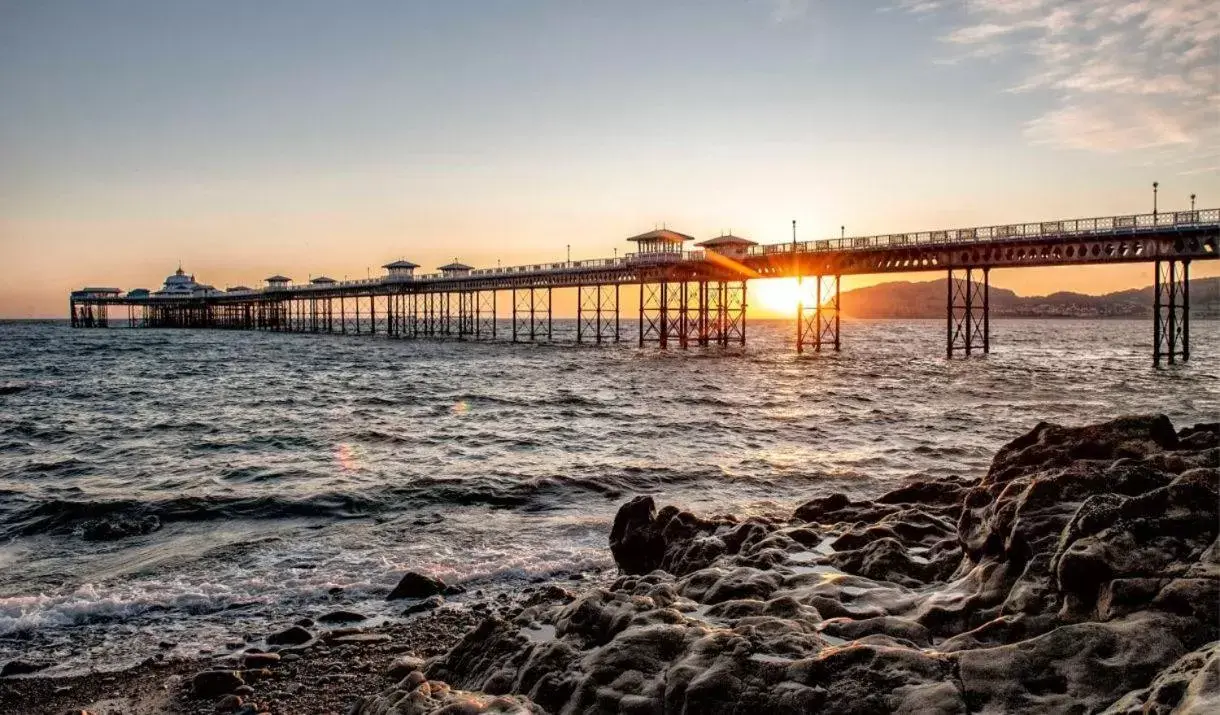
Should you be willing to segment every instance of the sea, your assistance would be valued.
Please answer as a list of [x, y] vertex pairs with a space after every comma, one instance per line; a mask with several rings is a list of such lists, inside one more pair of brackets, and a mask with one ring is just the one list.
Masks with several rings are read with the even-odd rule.
[[[914, 475], [983, 475], [997, 449], [1042, 421], [1079, 425], [1131, 413], [1166, 413], [1179, 428], [1220, 415], [1220, 323], [1195, 321], [1190, 364], [1153, 369], [1150, 321], [994, 320], [992, 355], [946, 361], [943, 321], [843, 320], [841, 354], [795, 354], [792, 321], [752, 321], [744, 348], [637, 349], [633, 322], [624, 320], [622, 344], [574, 345], [575, 321], [556, 321], [553, 344], [522, 344], [214, 331], [132, 329], [74, 330], [59, 322], [0, 322], [0, 662], [19, 656], [54, 660], [48, 675], [124, 668], [158, 653], [182, 657], [223, 651], [225, 643], [284, 627], [297, 618], [341, 607], [382, 619], [397, 618], [403, 606], [384, 599], [404, 570], [421, 571], [484, 593], [613, 569], [606, 541], [616, 508], [638, 493], [707, 514], [786, 514], [804, 500], [838, 491], [864, 499]], [[144, 525], [124, 537], [106, 525]]]

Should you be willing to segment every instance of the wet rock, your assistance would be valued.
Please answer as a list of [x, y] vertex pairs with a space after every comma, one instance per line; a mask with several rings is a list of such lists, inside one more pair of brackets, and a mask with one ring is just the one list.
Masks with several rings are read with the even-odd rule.
[[8, 662], [2, 667], [0, 667], [0, 677], [5, 677], [28, 674], [40, 671], [49, 667], [53, 664], [48, 661], [31, 660], [21, 659], [15, 659]]
[[215, 670], [213, 671], [203, 671], [195, 675], [192, 679], [192, 692], [197, 697], [214, 697], [229, 694], [246, 683], [238, 672], [223, 670]]
[[367, 620], [367, 617], [362, 614], [351, 611], [343, 610], [336, 610], [327, 613], [319, 617], [318, 621], [322, 623], [352, 623]]
[[376, 633], [355, 633], [357, 634], [344, 635], [328, 639], [328, 642], [338, 645], [347, 644], [371, 644], [388, 642], [393, 639], [388, 634]]
[[402, 615], [410, 615], [434, 609], [439, 607], [444, 604], [444, 597], [439, 595], [434, 595], [416, 603], [409, 605], [402, 611]]
[[1220, 643], [1214, 643], [1187, 654], [1157, 676], [1148, 687], [1133, 691], [1121, 698], [1104, 711], [1104, 715], [1142, 715], [1146, 713], [1209, 713], [1220, 712]]
[[421, 658], [410, 656], [400, 656], [391, 665], [387, 671], [388, 677], [395, 681], [400, 681], [413, 671], [423, 671], [426, 662]]
[[239, 710], [243, 704], [243, 700], [241, 696], [233, 694], [223, 696], [217, 703], [216, 708], [216, 712], [221, 713], [230, 713]]
[[721, 539], [713, 536], [720, 527], [734, 525], [734, 521], [725, 517], [706, 519], [670, 506], [657, 513], [651, 497], [642, 496], [634, 498], [622, 506], [616, 514], [609, 541], [612, 554], [621, 571], [628, 574], [644, 574], [659, 568], [680, 576], [708, 565], [725, 552], [735, 553], [734, 546], [740, 546], [740, 537], [734, 545], [729, 544], [730, 534]]
[[294, 625], [299, 626], [303, 628], [309, 628], [314, 627], [315, 623], [312, 618], [304, 617], [294, 622]]
[[401, 715], [422, 715], [434, 713], [450, 715], [477, 715], [483, 713], [502, 715], [541, 715], [543, 711], [525, 697], [466, 692], [453, 689], [445, 682], [438, 680], [428, 680], [416, 670], [401, 682], [379, 694], [363, 698], [353, 705], [349, 715], [380, 715], [391, 712]]
[[433, 595], [442, 594], [445, 590], [446, 586], [441, 580], [411, 571], [404, 574], [397, 585], [388, 596], [386, 600], [395, 600], [409, 598], [426, 598]]
[[104, 519], [88, 522], [81, 527], [81, 536], [88, 541], [109, 541], [151, 533], [160, 529], [162, 525], [160, 519], [154, 515], [114, 515]]
[[268, 635], [266, 640], [269, 645], [298, 645], [306, 643], [313, 639], [313, 635], [303, 627], [295, 625], [284, 630]]
[[242, 658], [243, 667], [248, 668], [257, 669], [280, 664], [281, 656], [277, 653], [246, 653]]

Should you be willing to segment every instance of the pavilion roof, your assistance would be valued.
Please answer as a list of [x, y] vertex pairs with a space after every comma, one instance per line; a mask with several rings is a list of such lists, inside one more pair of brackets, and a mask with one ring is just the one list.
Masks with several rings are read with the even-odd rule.
[[704, 247], [712, 247], [736, 245], [756, 245], [758, 244], [754, 241], [730, 234], [726, 234], [695, 244]]
[[687, 241], [694, 241], [694, 237], [664, 228], [662, 228], [628, 238], [627, 241], [638, 242], [650, 242], [681, 243]]

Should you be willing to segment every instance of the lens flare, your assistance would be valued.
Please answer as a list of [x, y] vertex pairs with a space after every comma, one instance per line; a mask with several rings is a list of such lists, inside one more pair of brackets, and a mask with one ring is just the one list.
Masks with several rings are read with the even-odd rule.
[[340, 443], [335, 446], [335, 459], [341, 469], [345, 471], [353, 471], [358, 468], [356, 452], [352, 445], [347, 443]]
[[470, 408], [467, 402], [463, 400], [460, 400], [451, 407], [454, 414], [461, 415], [468, 413]]

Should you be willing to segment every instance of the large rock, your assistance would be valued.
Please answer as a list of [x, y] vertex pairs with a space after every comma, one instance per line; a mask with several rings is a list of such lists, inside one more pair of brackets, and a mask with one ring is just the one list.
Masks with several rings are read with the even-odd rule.
[[300, 626], [295, 625], [284, 630], [268, 635], [266, 640], [269, 645], [298, 645], [306, 643], [314, 638], [311, 632]]
[[399, 582], [388, 596], [386, 600], [394, 600], [410, 598], [424, 599], [430, 596], [445, 593], [446, 585], [439, 579], [421, 574], [410, 570], [402, 576]]

